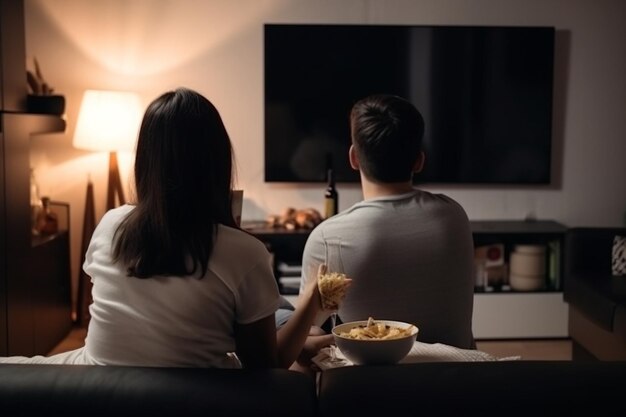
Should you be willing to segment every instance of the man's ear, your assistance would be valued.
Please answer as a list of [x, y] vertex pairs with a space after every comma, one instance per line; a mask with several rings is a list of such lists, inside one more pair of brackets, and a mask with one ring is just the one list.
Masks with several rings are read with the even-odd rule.
[[417, 158], [413, 167], [413, 171], [414, 173], [418, 173], [422, 171], [424, 166], [425, 160], [425, 153], [421, 150]]
[[351, 167], [355, 170], [359, 170], [360, 166], [354, 145], [351, 145], [349, 149], [349, 159]]

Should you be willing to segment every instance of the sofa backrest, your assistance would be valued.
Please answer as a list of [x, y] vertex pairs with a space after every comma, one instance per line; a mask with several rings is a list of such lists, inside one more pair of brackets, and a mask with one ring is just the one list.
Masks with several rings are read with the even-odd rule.
[[291, 416], [349, 417], [354, 416], [406, 417], [413, 416], [545, 416], [576, 415], [593, 416], [624, 415], [624, 393], [626, 389], [626, 362], [520, 361], [496, 361], [492, 362], [440, 362], [405, 364], [390, 366], [356, 366], [327, 370], [321, 373], [317, 385], [310, 376], [288, 370], [232, 370], [59, 365], [0, 365], [0, 416], [105, 416], [109, 417], [132, 416], [266, 416], [270, 417]]
[[324, 417], [369, 416], [396, 416], [400, 417], [417, 416], [525, 416], [566, 416], [571, 415], [594, 416], [624, 415], [625, 407], [623, 397], [626, 387], [626, 362], [518, 361], [496, 361], [492, 362], [477, 362], [421, 363], [374, 367], [354, 367], [338, 368], [326, 371], [321, 375], [318, 400], [319, 415]]
[[275, 417], [284, 416], [314, 416], [316, 411], [315, 382], [311, 377], [297, 372], [280, 369], [262, 370], [189, 369], [177, 368], [157, 368], [61, 365], [0, 365], [0, 415], [4, 417], [15, 416], [105, 416], [109, 417], [132, 416], [253, 416], [258, 415]]

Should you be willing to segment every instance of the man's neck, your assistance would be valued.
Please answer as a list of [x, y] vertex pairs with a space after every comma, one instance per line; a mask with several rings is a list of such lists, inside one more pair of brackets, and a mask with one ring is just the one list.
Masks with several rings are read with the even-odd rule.
[[412, 192], [414, 188], [411, 181], [401, 182], [387, 183], [373, 182], [361, 174], [361, 183], [364, 199], [368, 199], [393, 195], [397, 195]]

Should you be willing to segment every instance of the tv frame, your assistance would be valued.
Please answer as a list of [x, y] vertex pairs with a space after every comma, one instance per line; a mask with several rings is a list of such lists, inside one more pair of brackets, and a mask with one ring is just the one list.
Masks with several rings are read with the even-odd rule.
[[[457, 25], [386, 25], [364, 24], [264, 24], [264, 32], [265, 78], [264, 83], [265, 139], [265, 183], [320, 183], [326, 180], [325, 174], [328, 162], [320, 163], [319, 174], [314, 178], [297, 178], [273, 175], [269, 170], [273, 169], [268, 164], [269, 157], [268, 153], [277, 151], [268, 144], [268, 67], [267, 38], [268, 30], [273, 30], [278, 27], [282, 29], [287, 28], [305, 29], [344, 28], [364, 28], [368, 29], [389, 28], [410, 28], [455, 30], [490, 31], [497, 30], [516, 31], [542, 31], [546, 35], [548, 43], [546, 47], [550, 56], [549, 62], [545, 63], [544, 73], [549, 74], [549, 91], [545, 91], [547, 100], [544, 104], [544, 114], [548, 119], [548, 127], [544, 126], [544, 134], [548, 136], [544, 138], [543, 161], [544, 165], [542, 177], [534, 180], [524, 179], [508, 179], [500, 180], [493, 178], [479, 180], [447, 179], [441, 180], [430, 178], [425, 178], [419, 174], [415, 176], [414, 182], [419, 183], [445, 185], [550, 185], [553, 179], [553, 167], [552, 154], [554, 143], [553, 126], [554, 122], [552, 108], [554, 99], [555, 35], [555, 28], [548, 26], [479, 26]], [[352, 172], [351, 178], [347, 179], [340, 173], [336, 175], [338, 183], [359, 183], [358, 172]], [[344, 158], [343, 168], [348, 165], [347, 150], [349, 146], [349, 134], [342, 158]], [[432, 156], [427, 147], [427, 137], [425, 137], [425, 144], [427, 156], [426, 164], [428, 168], [429, 156]], [[347, 129], [348, 121], [346, 108], [342, 116]], [[426, 132], [427, 136], [429, 127], [427, 121]], [[424, 113], [418, 104], [418, 107]]]

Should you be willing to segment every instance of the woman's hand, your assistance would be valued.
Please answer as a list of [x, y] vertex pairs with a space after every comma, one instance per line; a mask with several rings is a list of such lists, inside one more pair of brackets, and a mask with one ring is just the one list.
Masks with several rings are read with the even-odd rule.
[[[297, 306], [291, 318], [278, 331], [278, 340], [279, 362], [282, 367], [290, 367], [296, 360], [306, 362], [323, 347], [330, 345], [333, 340], [332, 335], [323, 335], [311, 334], [313, 324], [319, 312], [323, 310], [322, 303], [322, 296], [319, 290], [318, 281], [319, 276], [324, 274], [327, 270], [326, 265], [321, 264], [318, 269], [318, 274], [316, 279], [311, 279], [306, 285], [303, 291], [298, 298]], [[346, 279], [346, 286], [351, 283], [351, 279]]]
[[318, 269], [318, 272], [316, 280], [317, 292], [322, 310], [331, 311], [336, 311], [346, 295], [348, 287], [352, 284], [352, 279], [347, 277], [342, 273], [331, 273], [327, 274], [327, 265], [321, 264]]
[[326, 334], [323, 329], [317, 326], [312, 326], [301, 352], [297, 359], [298, 365], [305, 367], [310, 367], [312, 364], [311, 359], [318, 354], [321, 349], [329, 346], [334, 342], [334, 338], [332, 334]]

